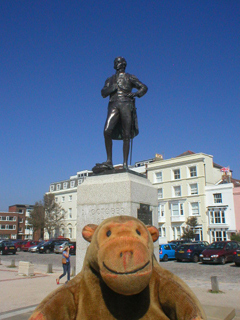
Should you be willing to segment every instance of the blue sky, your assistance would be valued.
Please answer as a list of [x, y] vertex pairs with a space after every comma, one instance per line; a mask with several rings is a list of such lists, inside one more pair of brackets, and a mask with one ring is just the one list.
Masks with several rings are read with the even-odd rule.
[[[106, 161], [103, 132], [109, 98], [103, 99], [100, 92], [106, 79], [114, 73], [113, 61], [116, 56], [124, 56], [128, 62], [127, 71], [137, 76], [149, 89], [147, 95], [136, 100], [140, 132], [133, 145], [133, 162], [154, 157], [155, 153], [163, 153], [165, 159], [177, 156], [187, 150], [214, 155], [214, 162], [232, 168], [234, 178], [240, 178], [239, 108], [240, 96], [239, 76], [240, 38], [240, 2], [231, 0], [167, 1], [109, 1], [78, 1], [2, 0], [0, 4], [1, 82], [0, 104], [1, 108], [0, 129], [1, 138], [0, 185], [0, 211], [8, 210], [8, 206], [16, 203], [31, 204], [41, 199], [52, 182], [63, 180], [81, 170], [90, 169], [98, 162]], [[122, 162], [122, 142], [113, 142], [113, 160], [115, 164]]]

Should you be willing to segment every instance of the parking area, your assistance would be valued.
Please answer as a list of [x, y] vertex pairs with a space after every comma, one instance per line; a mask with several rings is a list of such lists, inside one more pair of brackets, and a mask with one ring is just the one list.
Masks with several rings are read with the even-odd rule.
[[[191, 286], [194, 286], [210, 288], [210, 280], [211, 276], [217, 276], [220, 284], [220, 288], [229, 289], [236, 289], [240, 290], [239, 287], [240, 271], [240, 267], [236, 267], [234, 263], [227, 263], [224, 265], [216, 264], [207, 264], [188, 262], [178, 262], [175, 260], [171, 260], [173, 261], [160, 262], [161, 266], [167, 269], [177, 275]], [[27, 261], [33, 263], [35, 267], [43, 271], [47, 269], [47, 265], [50, 264], [57, 270], [61, 270], [62, 266], [61, 261], [61, 254], [57, 254], [53, 253], [49, 254], [44, 254], [24, 252], [17, 252], [16, 255], [4, 255], [0, 256], [1, 261], [5, 265], [10, 265], [14, 258], [16, 265], [20, 261]], [[71, 265], [73, 268], [76, 264], [76, 256], [71, 256]]]

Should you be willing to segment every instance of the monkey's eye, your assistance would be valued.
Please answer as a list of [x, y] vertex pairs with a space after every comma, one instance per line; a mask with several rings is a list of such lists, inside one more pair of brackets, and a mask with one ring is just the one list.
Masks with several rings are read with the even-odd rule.
[[136, 233], [139, 235], [141, 235], [141, 232], [137, 229], [136, 228]]
[[109, 229], [106, 234], [108, 238], [109, 236], [110, 238], [111, 232]]

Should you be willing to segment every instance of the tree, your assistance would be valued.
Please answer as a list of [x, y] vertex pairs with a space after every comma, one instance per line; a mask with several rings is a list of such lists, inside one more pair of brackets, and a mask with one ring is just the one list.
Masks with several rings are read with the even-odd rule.
[[45, 226], [44, 226], [50, 238], [55, 234], [57, 233], [60, 227], [62, 220], [65, 218], [66, 212], [59, 204], [55, 202], [55, 198], [54, 194], [48, 193], [50, 194], [45, 194], [44, 199], [45, 220]]
[[34, 236], [38, 231], [38, 235], [37, 238], [43, 238], [44, 224], [45, 226], [44, 217], [44, 207], [42, 201], [38, 201], [40, 202], [35, 202], [35, 204], [32, 211], [31, 211], [30, 215], [27, 220], [28, 220], [28, 223], [33, 230], [33, 238], [35, 238]]
[[232, 234], [231, 236], [231, 240], [232, 240], [240, 242], [240, 233], [235, 233], [237, 234]]
[[186, 227], [183, 233], [182, 238], [187, 240], [192, 239], [194, 239], [196, 234], [195, 233], [195, 229], [198, 224], [197, 222], [197, 218], [193, 216], [192, 217], [188, 217], [186, 221]]

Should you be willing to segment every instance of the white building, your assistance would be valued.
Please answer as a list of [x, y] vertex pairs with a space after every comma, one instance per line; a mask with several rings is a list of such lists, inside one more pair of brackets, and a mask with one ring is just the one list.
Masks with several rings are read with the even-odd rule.
[[76, 234], [77, 212], [77, 186], [84, 182], [84, 180], [88, 175], [91, 171], [86, 170], [82, 171], [78, 171], [76, 175], [72, 176], [67, 180], [51, 183], [49, 193], [54, 194], [56, 202], [60, 204], [61, 206], [66, 212], [65, 220], [63, 220], [59, 231], [59, 235], [69, 238], [74, 241], [76, 240]]
[[197, 239], [202, 240], [210, 241], [210, 237], [208, 225], [208, 215], [206, 212], [206, 186], [210, 186], [215, 184], [221, 180], [222, 173], [220, 172], [221, 167], [213, 162], [213, 156], [202, 153], [195, 153], [188, 151], [177, 157], [169, 159], [156, 161], [148, 164], [147, 169], [147, 178], [155, 185], [158, 190], [159, 208], [158, 213], [158, 217], [160, 237], [160, 242], [180, 239], [186, 225], [185, 223], [188, 217], [193, 216], [197, 216], [198, 225], [195, 231], [197, 234]]
[[234, 207], [233, 194], [233, 183], [224, 183], [205, 187], [206, 195], [206, 210], [208, 222], [208, 233], [210, 242], [222, 240], [230, 240], [231, 234], [236, 233], [236, 227]]

